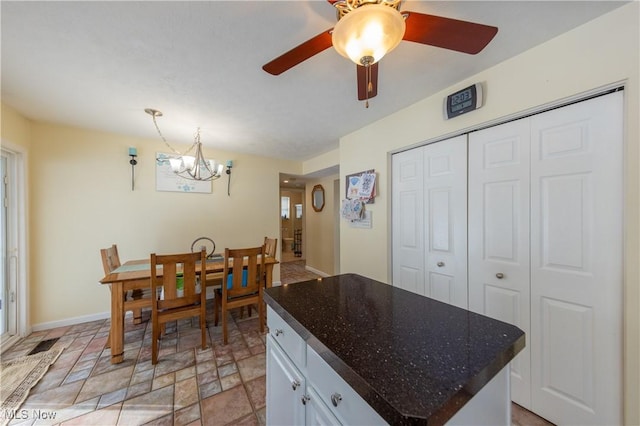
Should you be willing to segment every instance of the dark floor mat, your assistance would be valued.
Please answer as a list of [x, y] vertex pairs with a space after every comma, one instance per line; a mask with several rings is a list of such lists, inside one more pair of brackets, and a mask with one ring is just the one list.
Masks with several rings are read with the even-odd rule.
[[54, 339], [50, 339], [42, 341], [32, 350], [28, 353], [28, 355], [32, 355], [37, 353], [46, 351], [50, 349], [59, 339], [60, 338], [52, 338]]

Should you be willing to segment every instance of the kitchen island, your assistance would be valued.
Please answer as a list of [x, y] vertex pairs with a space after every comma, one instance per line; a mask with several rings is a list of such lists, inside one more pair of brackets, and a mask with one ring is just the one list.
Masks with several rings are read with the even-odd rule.
[[525, 345], [525, 334], [517, 327], [354, 274], [345, 274], [265, 290], [265, 301], [268, 307], [267, 368], [267, 424], [442, 424], [447, 423], [510, 424], [509, 362]]

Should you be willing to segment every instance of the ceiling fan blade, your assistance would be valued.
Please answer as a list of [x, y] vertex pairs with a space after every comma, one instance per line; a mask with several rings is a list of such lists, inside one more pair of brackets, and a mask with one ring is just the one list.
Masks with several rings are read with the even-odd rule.
[[263, 70], [273, 75], [278, 75], [328, 48], [332, 46], [332, 40], [331, 31], [334, 29], [329, 29], [306, 41], [263, 66]]
[[405, 34], [403, 38], [405, 40], [438, 47], [470, 54], [477, 54], [491, 41], [498, 31], [497, 27], [489, 26], [476, 23], [414, 12], [402, 11], [402, 15], [408, 15], [405, 20], [406, 28]]
[[[367, 77], [367, 68], [363, 66], [357, 65], [357, 78], [358, 96], [358, 100], [365, 100], [373, 98], [377, 95], [378, 77], [378, 63], [375, 63], [369, 66], [370, 70], [369, 80]], [[368, 85], [370, 89], [367, 96]]]

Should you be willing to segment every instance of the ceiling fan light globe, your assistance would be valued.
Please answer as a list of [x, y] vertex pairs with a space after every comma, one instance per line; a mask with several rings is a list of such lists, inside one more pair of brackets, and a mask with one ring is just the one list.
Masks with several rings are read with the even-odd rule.
[[332, 42], [334, 47], [339, 54], [351, 60], [358, 65], [362, 65], [361, 58], [368, 56], [375, 58], [371, 64], [378, 61], [387, 53], [395, 48], [401, 41], [405, 31], [405, 22], [401, 14], [394, 8], [379, 4], [368, 4], [351, 11], [339, 20], [332, 33]]

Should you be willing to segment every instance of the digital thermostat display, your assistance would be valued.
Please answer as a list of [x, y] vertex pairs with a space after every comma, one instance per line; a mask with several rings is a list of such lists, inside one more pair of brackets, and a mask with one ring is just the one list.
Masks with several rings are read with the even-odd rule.
[[447, 96], [444, 100], [444, 118], [447, 119], [472, 111], [481, 107], [483, 103], [483, 98], [482, 85], [477, 83]]

